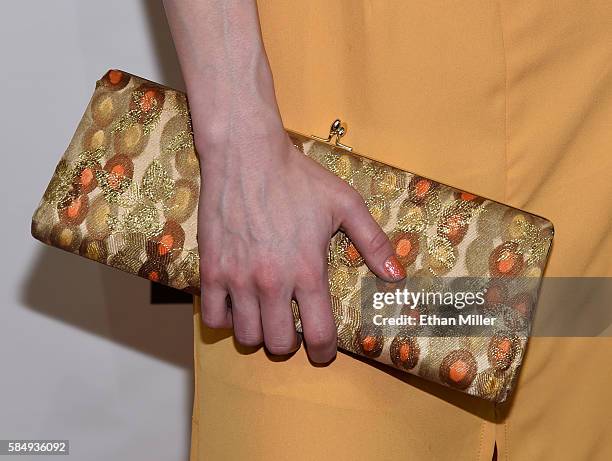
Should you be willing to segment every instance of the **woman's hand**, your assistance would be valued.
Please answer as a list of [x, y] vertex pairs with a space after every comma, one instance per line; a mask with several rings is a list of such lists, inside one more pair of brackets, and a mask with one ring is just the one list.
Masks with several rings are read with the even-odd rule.
[[[255, 0], [163, 0], [187, 87], [196, 145], [200, 158], [202, 182], [199, 210], [198, 240], [201, 262], [202, 319], [210, 327], [233, 327], [237, 341], [246, 345], [264, 344], [272, 354], [285, 354], [294, 351], [299, 345], [292, 317], [291, 298], [298, 301], [307, 351], [314, 362], [323, 363], [333, 359], [336, 349], [336, 329], [331, 312], [327, 272], [327, 250], [330, 238], [338, 228], [345, 230], [373, 271], [386, 280], [399, 280], [405, 275], [386, 236], [370, 215], [360, 195], [346, 183], [295, 149], [284, 131], [276, 101], [272, 76], [261, 38]], [[232, 304], [231, 311], [226, 302], [228, 294]]]
[[[282, 129], [261, 137], [251, 135], [260, 131], [252, 127], [223, 137], [212, 143], [202, 140], [198, 147], [202, 160], [202, 188], [198, 231], [201, 262], [202, 300], [202, 318], [205, 324], [214, 328], [234, 328], [236, 341], [244, 345], [255, 346], [263, 343], [271, 354], [289, 354], [299, 347], [291, 310], [291, 299], [296, 299], [299, 305], [305, 343], [311, 360], [321, 363], [333, 359], [336, 349], [336, 328], [331, 310], [328, 284], [327, 253], [331, 236], [340, 228], [347, 232], [372, 270], [387, 281], [397, 280], [405, 275], [385, 234], [371, 216], [360, 195], [346, 183], [296, 149]], [[228, 294], [231, 299], [231, 309], [225, 304]]]

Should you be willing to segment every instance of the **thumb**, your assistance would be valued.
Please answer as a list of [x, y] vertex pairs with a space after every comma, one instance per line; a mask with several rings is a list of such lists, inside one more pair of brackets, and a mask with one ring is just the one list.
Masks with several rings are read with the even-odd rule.
[[348, 205], [344, 207], [340, 214], [340, 227], [344, 230], [359, 252], [372, 272], [384, 280], [391, 282], [397, 282], [406, 277], [405, 269], [397, 258], [393, 247], [387, 236], [372, 216], [360, 195], [355, 191]]

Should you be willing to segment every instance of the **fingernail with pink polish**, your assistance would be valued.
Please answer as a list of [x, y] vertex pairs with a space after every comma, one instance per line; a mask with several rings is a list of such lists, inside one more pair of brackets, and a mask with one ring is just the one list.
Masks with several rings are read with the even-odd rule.
[[402, 279], [407, 276], [404, 268], [395, 255], [392, 255], [386, 259], [384, 263], [384, 268], [386, 273], [392, 278], [396, 280]]

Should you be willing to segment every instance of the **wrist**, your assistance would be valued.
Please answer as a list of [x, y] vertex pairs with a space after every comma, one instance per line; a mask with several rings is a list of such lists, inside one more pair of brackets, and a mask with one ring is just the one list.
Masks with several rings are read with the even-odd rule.
[[192, 117], [193, 130], [196, 146], [217, 150], [231, 144], [236, 145], [259, 140], [263, 142], [273, 140], [285, 134], [281, 118], [276, 107], [272, 107], [260, 105], [256, 107], [246, 107], [228, 111], [218, 110]]
[[274, 88], [272, 75], [265, 52], [262, 47], [259, 52], [254, 52], [247, 58], [241, 60], [240, 69], [228, 62], [221, 62], [214, 65], [208, 65], [198, 72], [190, 72], [186, 75], [187, 91], [192, 114], [199, 124], [200, 131], [210, 131], [214, 134], [223, 129], [227, 122], [238, 119], [245, 120], [256, 120], [261, 119], [263, 123], [269, 124], [280, 123], [280, 118]]
[[210, 124], [204, 129], [198, 131], [194, 123], [194, 142], [200, 158], [202, 176], [224, 177], [246, 169], [255, 175], [262, 169], [277, 168], [286, 161], [290, 151], [290, 142], [279, 118], [272, 118], [268, 121], [262, 113], [242, 119], [236, 119]]

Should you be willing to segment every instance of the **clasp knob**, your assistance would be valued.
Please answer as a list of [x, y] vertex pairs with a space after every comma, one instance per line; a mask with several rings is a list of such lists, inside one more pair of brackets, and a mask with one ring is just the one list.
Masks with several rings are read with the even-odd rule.
[[346, 133], [346, 128], [342, 124], [341, 119], [337, 119], [331, 124], [329, 134], [327, 138], [320, 137], [312, 134], [312, 137], [318, 140], [329, 143], [330, 144], [335, 135], [335, 145], [339, 147], [343, 148], [351, 152], [353, 148], [340, 142], [340, 140]]

